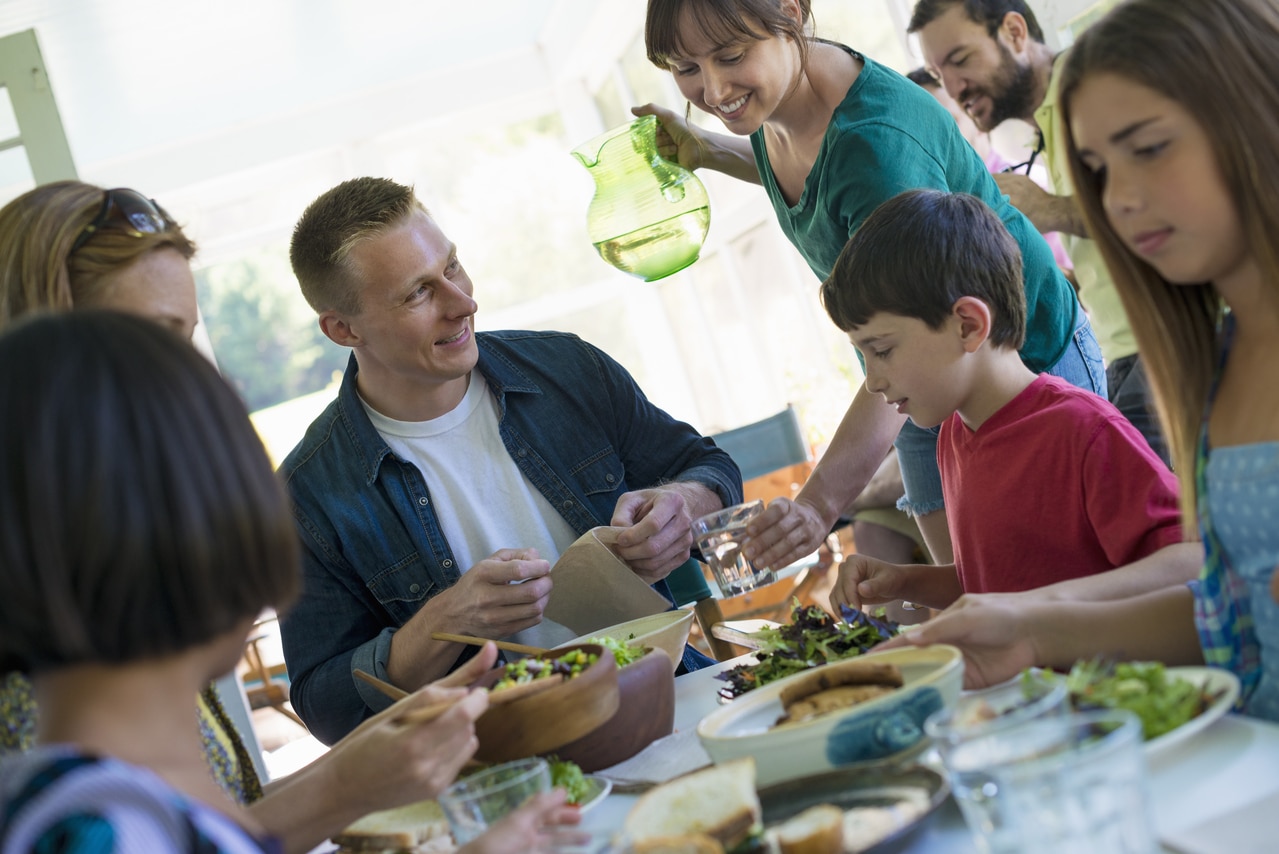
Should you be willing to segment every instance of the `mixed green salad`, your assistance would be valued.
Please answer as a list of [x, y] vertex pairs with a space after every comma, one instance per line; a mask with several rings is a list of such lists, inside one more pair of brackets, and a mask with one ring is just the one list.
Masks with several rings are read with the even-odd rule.
[[1158, 662], [1128, 662], [1078, 661], [1066, 677], [1069, 701], [1076, 710], [1104, 708], [1122, 708], [1134, 712], [1141, 720], [1145, 739], [1150, 740], [1173, 730], [1202, 713], [1217, 699], [1202, 686], [1167, 673], [1163, 664]]
[[633, 645], [611, 637], [591, 637], [585, 643], [597, 644], [611, 650], [619, 668], [625, 667], [642, 657], [645, 653], [644, 648]]
[[795, 600], [790, 623], [764, 629], [751, 635], [761, 645], [756, 653], [758, 664], [743, 664], [726, 671], [716, 677], [728, 683], [718, 691], [722, 697], [732, 699], [758, 687], [812, 667], [860, 655], [879, 643], [897, 635], [897, 623], [876, 618], [841, 605], [841, 619], [837, 619], [818, 606], [802, 606]]
[[503, 674], [493, 686], [491, 690], [497, 690], [562, 673], [565, 680], [572, 679], [598, 660], [598, 656], [576, 648], [555, 659], [527, 658], [507, 663]]

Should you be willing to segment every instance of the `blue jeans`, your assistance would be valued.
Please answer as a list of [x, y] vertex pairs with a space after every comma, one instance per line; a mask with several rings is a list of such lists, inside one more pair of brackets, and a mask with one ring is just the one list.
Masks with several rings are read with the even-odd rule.
[[[905, 494], [897, 503], [897, 507], [912, 516], [922, 516], [943, 509], [944, 502], [936, 449], [939, 427], [921, 428], [907, 420], [895, 441]], [[1087, 317], [1081, 308], [1077, 308], [1075, 329], [1066, 351], [1058, 361], [1046, 371], [1082, 388], [1088, 389], [1103, 397], [1107, 394], [1106, 372], [1100, 349]]]

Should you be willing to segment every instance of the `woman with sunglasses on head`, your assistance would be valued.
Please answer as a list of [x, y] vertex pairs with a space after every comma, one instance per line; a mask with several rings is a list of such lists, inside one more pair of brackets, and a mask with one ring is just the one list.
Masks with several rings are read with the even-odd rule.
[[1065, 61], [1059, 103], [1070, 131], [1069, 150], [1077, 200], [1116, 284], [1149, 371], [1180, 483], [1184, 526], [1204, 542], [1204, 561], [1199, 580], [1135, 598], [1102, 603], [1030, 602], [1017, 598], [968, 597], [906, 638], [912, 643], [952, 643], [964, 649], [969, 687], [998, 682], [1031, 665], [1060, 667], [1101, 654], [1161, 660], [1172, 665], [1205, 663], [1235, 671], [1243, 687], [1240, 704], [1246, 714], [1279, 721], [1279, 582], [1279, 384], [1274, 382], [1279, 336], [1279, 125], [1279, 0], [1128, 0], [1081, 35]]
[[[305, 852], [366, 813], [434, 796], [445, 787], [475, 750], [473, 723], [487, 705], [483, 692], [467, 692], [462, 686], [493, 665], [497, 651], [490, 645], [474, 658], [473, 663], [369, 720], [308, 767], [268, 787], [264, 796], [250, 756], [209, 685], [189, 708], [192, 728], [199, 726], [205, 757], [213, 776], [231, 800], [247, 804], [255, 820], [289, 852]], [[147, 197], [128, 189], [107, 190], [68, 180], [40, 186], [0, 208], [0, 334], [26, 315], [93, 308], [120, 311], [153, 320], [189, 340], [198, 321], [195, 285], [189, 264], [196, 247], [167, 213]], [[40, 718], [28, 675], [16, 671], [0, 676], [0, 754], [30, 749], [39, 741]], [[501, 833], [575, 821], [575, 812], [553, 797], [522, 810]], [[451, 699], [457, 701], [453, 709], [426, 725], [403, 726], [397, 720], [407, 709]], [[502, 850], [501, 835], [483, 842], [475, 850]]]
[[[1058, 268], [1047, 244], [1029, 221], [1009, 203], [952, 120], [929, 95], [893, 71], [846, 46], [811, 37], [810, 0], [648, 0], [645, 35], [648, 59], [671, 74], [690, 104], [722, 121], [732, 135], [705, 132], [673, 112], [651, 104], [633, 109], [637, 115], [654, 114], [660, 119], [659, 152], [691, 169], [704, 167], [764, 186], [782, 228], [818, 277], [825, 280], [849, 237], [875, 208], [903, 191], [926, 188], [977, 195], [997, 213], [1019, 244], [1024, 260], [1028, 318], [1023, 358], [1032, 370], [1055, 374], [1104, 396], [1106, 389], [1100, 350], [1072, 288]], [[828, 449], [795, 500], [777, 499], [752, 526], [746, 552], [757, 564], [780, 568], [815, 550], [877, 469], [890, 445], [896, 444], [906, 494], [900, 506], [916, 517], [934, 558], [944, 564], [952, 553], [936, 459], [936, 431], [921, 429], [863, 387], [859, 389]]]

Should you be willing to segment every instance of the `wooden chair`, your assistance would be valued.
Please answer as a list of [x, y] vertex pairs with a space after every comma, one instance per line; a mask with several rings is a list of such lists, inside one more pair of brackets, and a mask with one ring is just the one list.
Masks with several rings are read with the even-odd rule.
[[[296, 713], [286, 705], [289, 699], [289, 686], [287, 681], [278, 679], [264, 661], [258, 644], [270, 636], [265, 632], [255, 632], [246, 640], [242, 668], [245, 692], [251, 709], [271, 707], [306, 730], [306, 725]], [[256, 630], [277, 620], [276, 614], [272, 613], [259, 619], [255, 624]]]
[[[809, 447], [796, 411], [792, 405], [780, 412], [761, 420], [711, 436], [718, 446], [729, 453], [741, 470], [744, 483], [745, 500], [762, 499], [766, 502], [780, 496], [794, 497], [811, 471], [813, 464]], [[721, 661], [747, 651], [713, 636], [712, 626], [727, 620], [760, 619], [784, 620], [789, 616], [792, 598], [803, 600], [819, 578], [809, 565], [783, 570], [783, 577], [773, 584], [727, 599], [717, 597], [699, 560], [692, 559], [671, 573], [667, 580], [678, 606], [693, 603], [698, 625], [714, 656]]]

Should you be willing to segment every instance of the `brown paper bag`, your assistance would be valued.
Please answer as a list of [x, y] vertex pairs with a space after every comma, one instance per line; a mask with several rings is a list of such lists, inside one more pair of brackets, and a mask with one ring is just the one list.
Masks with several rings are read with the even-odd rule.
[[620, 528], [602, 526], [589, 530], [564, 551], [551, 570], [552, 590], [543, 616], [568, 627], [580, 636], [621, 623], [669, 610], [672, 605], [642, 580], [612, 550]]

